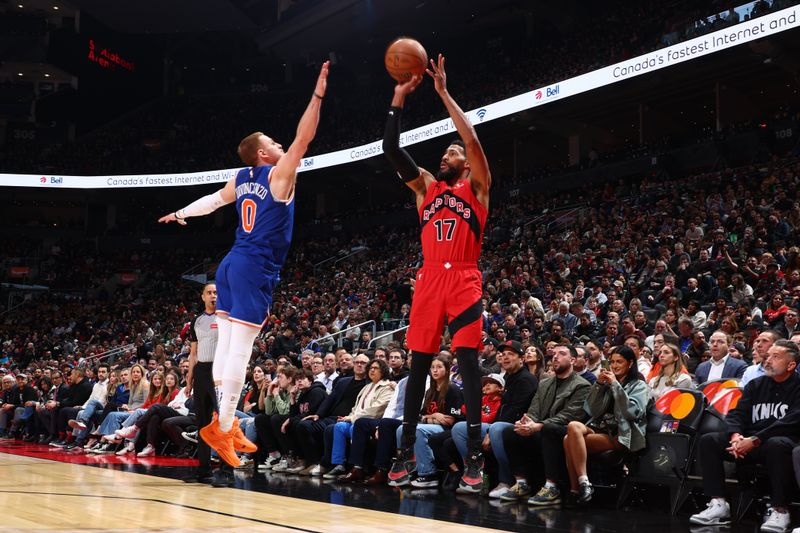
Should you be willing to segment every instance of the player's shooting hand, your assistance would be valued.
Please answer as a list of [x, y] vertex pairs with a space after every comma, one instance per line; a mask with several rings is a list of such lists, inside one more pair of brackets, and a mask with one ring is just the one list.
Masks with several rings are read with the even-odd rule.
[[320, 97], [324, 97], [326, 92], [327, 86], [327, 79], [329, 72], [330, 61], [326, 61], [322, 64], [315, 88], [315, 94]]
[[184, 219], [180, 219], [176, 217], [176, 213], [173, 212], [160, 218], [158, 221], [160, 223], [165, 223], [176, 222], [181, 225], [185, 225], [188, 223]]
[[447, 92], [446, 84], [445, 61], [444, 56], [440, 53], [438, 56], [438, 61], [436, 64], [433, 59], [430, 59], [431, 68], [426, 70], [427, 74], [433, 78], [436, 91], [441, 95]]
[[398, 82], [394, 89], [395, 95], [400, 96], [404, 98], [409, 94], [413, 92], [420, 84], [422, 80], [422, 75], [414, 75], [408, 80], [404, 82]]

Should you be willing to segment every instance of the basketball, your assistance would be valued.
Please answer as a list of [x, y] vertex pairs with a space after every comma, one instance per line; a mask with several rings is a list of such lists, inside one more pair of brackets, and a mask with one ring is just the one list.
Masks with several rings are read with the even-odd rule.
[[428, 60], [427, 54], [423, 46], [417, 41], [411, 38], [402, 37], [393, 41], [386, 50], [385, 57], [385, 66], [390, 76], [399, 82], [404, 82], [409, 80], [412, 76], [424, 74]]

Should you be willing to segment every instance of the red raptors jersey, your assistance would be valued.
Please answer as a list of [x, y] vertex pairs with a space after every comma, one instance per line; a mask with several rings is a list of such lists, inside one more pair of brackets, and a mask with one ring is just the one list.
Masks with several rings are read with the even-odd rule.
[[419, 212], [420, 219], [422, 250], [425, 263], [436, 262], [464, 262], [477, 263], [480, 254], [483, 234], [488, 214], [487, 210], [478, 200], [473, 192], [469, 179], [461, 179], [452, 187], [443, 181], [438, 181], [428, 189], [424, 202]]

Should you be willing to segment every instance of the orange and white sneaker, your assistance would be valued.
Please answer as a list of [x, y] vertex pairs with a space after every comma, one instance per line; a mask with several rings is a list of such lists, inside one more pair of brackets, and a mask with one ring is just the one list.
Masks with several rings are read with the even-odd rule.
[[237, 452], [250, 453], [257, 453], [258, 447], [248, 439], [240, 428], [238, 419], [234, 418], [232, 430], [233, 432], [233, 444], [234, 448]]
[[211, 423], [199, 430], [200, 435], [205, 443], [211, 448], [215, 450], [221, 459], [233, 467], [240, 466], [240, 460], [236, 454], [233, 443], [236, 427], [232, 427], [230, 431], [224, 433], [220, 428], [217, 413], [214, 413]]

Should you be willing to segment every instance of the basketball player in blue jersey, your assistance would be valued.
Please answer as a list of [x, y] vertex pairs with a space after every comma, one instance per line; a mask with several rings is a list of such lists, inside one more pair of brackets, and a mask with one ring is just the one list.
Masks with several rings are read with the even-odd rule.
[[239, 218], [235, 241], [230, 251], [219, 265], [216, 275], [217, 292], [218, 338], [212, 373], [218, 387], [219, 413], [200, 432], [201, 438], [229, 464], [237, 467], [240, 463], [235, 451], [253, 453], [257, 447], [247, 439], [239, 428], [234, 412], [245, 380], [246, 370], [255, 338], [265, 323], [272, 303], [272, 293], [279, 280], [279, 273], [288, 253], [293, 228], [294, 198], [297, 168], [316, 132], [322, 102], [326, 91], [329, 62], [325, 62], [322, 66], [312, 97], [298, 125], [295, 139], [286, 153], [279, 143], [260, 132], [253, 133], [242, 140], [238, 148], [239, 157], [248, 167], [241, 170], [221, 189], [159, 219], [163, 223], [176, 222], [185, 226], [187, 218], [206, 215], [225, 205], [235, 202]]

